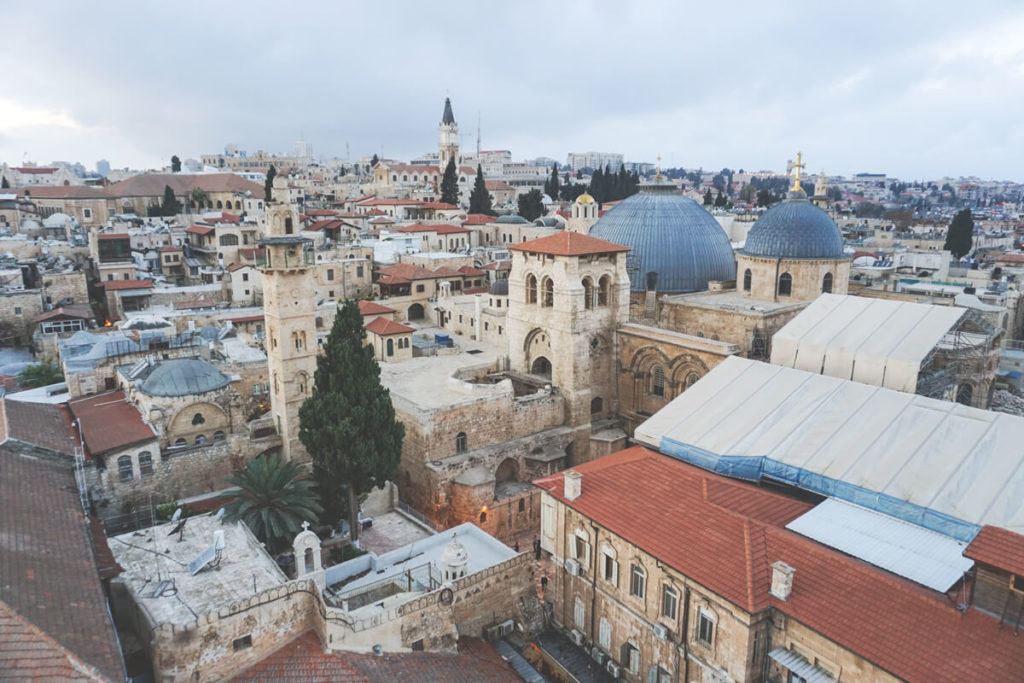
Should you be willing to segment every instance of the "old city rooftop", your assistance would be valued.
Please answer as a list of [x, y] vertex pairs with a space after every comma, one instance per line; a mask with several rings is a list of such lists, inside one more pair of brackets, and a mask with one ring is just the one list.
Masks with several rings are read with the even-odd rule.
[[576, 232], [563, 231], [556, 234], [532, 240], [528, 242], [509, 246], [510, 250], [558, 256], [577, 256], [623, 252], [628, 252], [629, 248]]

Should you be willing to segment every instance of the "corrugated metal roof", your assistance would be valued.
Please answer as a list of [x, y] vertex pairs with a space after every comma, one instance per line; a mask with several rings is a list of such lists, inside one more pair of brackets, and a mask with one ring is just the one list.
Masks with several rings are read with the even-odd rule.
[[769, 657], [784, 667], [789, 671], [799, 676], [809, 683], [835, 683], [836, 679], [812, 664], [795, 652], [779, 647], [769, 652]]
[[962, 555], [968, 544], [949, 537], [868, 509], [836, 499], [828, 499], [787, 525], [788, 529], [886, 570], [938, 591], [945, 592], [958, 581], [973, 565], [973, 561]]

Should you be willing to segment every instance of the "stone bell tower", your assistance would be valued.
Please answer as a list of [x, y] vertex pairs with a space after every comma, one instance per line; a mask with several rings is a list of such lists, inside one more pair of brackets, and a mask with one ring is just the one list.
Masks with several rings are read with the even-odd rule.
[[272, 407], [278, 432], [282, 436], [284, 457], [288, 460], [306, 461], [309, 457], [298, 438], [299, 408], [311, 392], [317, 353], [315, 318], [316, 311], [315, 284], [311, 268], [314, 258], [312, 241], [298, 235], [298, 217], [296, 209], [288, 200], [287, 180], [279, 175], [274, 181], [271, 200], [266, 204], [266, 235], [259, 243], [263, 253], [257, 260], [263, 282], [268, 364]]
[[457, 167], [459, 163], [459, 138], [458, 125], [455, 121], [451, 105], [450, 98], [446, 97], [442, 119], [439, 128], [439, 171], [443, 174], [449, 161], [454, 160]]

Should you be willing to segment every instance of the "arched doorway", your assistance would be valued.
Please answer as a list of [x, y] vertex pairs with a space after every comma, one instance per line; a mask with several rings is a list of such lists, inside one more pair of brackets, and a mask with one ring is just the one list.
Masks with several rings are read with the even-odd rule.
[[531, 374], [541, 376], [550, 379], [552, 375], [552, 367], [550, 362], [545, 356], [539, 356], [532, 362], [531, 369]]
[[495, 499], [501, 499], [519, 492], [524, 487], [519, 482], [519, 464], [515, 459], [509, 458], [502, 461], [495, 472]]
[[969, 406], [973, 405], [973, 387], [969, 384], [965, 384], [958, 387], [955, 400], [958, 403]]
[[422, 305], [417, 303], [418, 304], [412, 304], [408, 309], [407, 315], [409, 320], [422, 320], [424, 317], [424, 309]]

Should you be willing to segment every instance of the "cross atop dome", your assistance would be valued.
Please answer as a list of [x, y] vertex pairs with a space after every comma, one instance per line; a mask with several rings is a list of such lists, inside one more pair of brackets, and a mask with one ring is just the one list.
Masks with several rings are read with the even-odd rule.
[[791, 171], [795, 171], [793, 184], [790, 189], [791, 192], [796, 191], [804, 191], [800, 184], [801, 169], [806, 168], [806, 163], [802, 162], [802, 152], [798, 152], [796, 162], [788, 161], [787, 166], [787, 173]]

